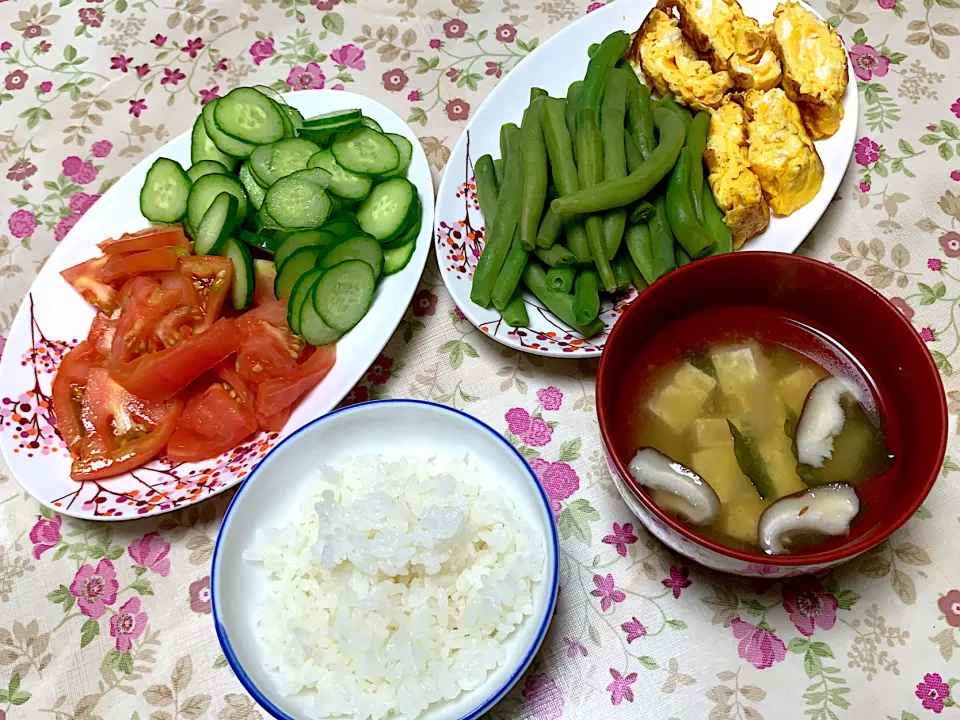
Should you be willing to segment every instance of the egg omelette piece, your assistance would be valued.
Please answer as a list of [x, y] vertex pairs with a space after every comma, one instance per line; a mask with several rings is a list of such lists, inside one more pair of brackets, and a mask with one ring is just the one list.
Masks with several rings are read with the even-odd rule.
[[743, 105], [747, 118], [748, 156], [751, 168], [758, 178], [764, 195], [773, 211], [780, 215], [788, 216], [811, 201], [820, 189], [824, 174], [824, 167], [811, 138], [804, 126], [798, 106], [788, 97], [782, 87], [765, 91], [751, 90], [743, 95]]
[[676, 19], [654, 7], [649, 13], [634, 37], [629, 57], [635, 65], [639, 64], [650, 85], [661, 95], [672, 93], [680, 103], [699, 110], [718, 106], [727, 91], [733, 87], [732, 79], [727, 71], [715, 72], [707, 61], [700, 59], [695, 49], [683, 36]]
[[704, 159], [709, 171], [708, 182], [718, 205], [725, 214], [725, 221], [732, 233], [734, 248], [740, 248], [746, 240], [764, 231], [769, 224], [770, 214], [768, 205], [763, 195], [759, 180], [750, 167], [747, 140], [747, 120], [743, 108], [728, 95], [717, 109], [710, 111], [711, 116]]
[[757, 21], [745, 14], [737, 0], [660, 0], [659, 6], [668, 11], [675, 7], [679, 14], [681, 29], [697, 51], [706, 54], [714, 71], [728, 71], [737, 90], [756, 89], [765, 90], [779, 85], [781, 80], [781, 66], [771, 41], [769, 29], [761, 27]]
[[783, 67], [782, 85], [788, 97], [797, 104], [808, 132], [815, 139], [828, 137], [837, 132], [844, 114], [842, 99], [849, 80], [847, 58], [837, 32], [808, 9], [796, 2], [780, 3], [774, 11], [773, 43]]

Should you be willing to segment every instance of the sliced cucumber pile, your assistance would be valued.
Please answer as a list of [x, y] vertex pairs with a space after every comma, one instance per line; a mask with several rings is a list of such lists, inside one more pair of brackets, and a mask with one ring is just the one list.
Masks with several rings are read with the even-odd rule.
[[406, 179], [414, 147], [403, 135], [385, 132], [378, 122], [356, 109], [334, 111], [306, 119], [270, 87], [241, 87], [204, 105], [194, 124], [191, 139], [191, 166], [186, 169], [172, 159], [159, 158], [148, 171], [140, 197], [141, 213], [150, 221], [160, 223], [180, 222], [193, 239], [196, 254], [217, 254], [230, 258], [235, 268], [230, 297], [235, 309], [249, 308], [264, 279], [254, 272], [254, 266], [273, 262], [275, 296], [288, 301], [288, 326], [312, 345], [332, 343], [355, 326], [369, 310], [380, 278], [400, 272], [412, 259], [421, 227], [422, 206], [416, 187]]

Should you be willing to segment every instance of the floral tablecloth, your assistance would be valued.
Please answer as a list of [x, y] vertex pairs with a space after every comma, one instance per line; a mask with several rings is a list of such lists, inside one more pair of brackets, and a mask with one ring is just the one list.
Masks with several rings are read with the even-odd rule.
[[[815, 5], [841, 32], [853, 58], [862, 111], [855, 155], [833, 204], [800, 252], [834, 262], [886, 293], [912, 322], [938, 362], [950, 398], [951, 445], [936, 489], [906, 527], [874, 551], [828, 575], [785, 583], [740, 581], [685, 564], [642, 530], [616, 494], [602, 458], [594, 405], [594, 364], [521, 355], [492, 343], [456, 313], [432, 262], [400, 329], [347, 401], [384, 397], [426, 398], [466, 410], [516, 438], [557, 507], [562, 543], [562, 591], [551, 633], [530, 671], [491, 715], [496, 718], [860, 719], [959, 717], [960, 673], [959, 447], [955, 434], [960, 392], [953, 365], [960, 362], [960, 73], [960, 3], [941, 0], [816, 0]], [[573, 0], [66, 0], [0, 2], [0, 335], [7, 327], [39, 267], [85, 211], [143, 156], [188, 127], [199, 105], [239, 84], [265, 83], [278, 88], [347, 88], [372, 95], [401, 114], [418, 133], [437, 179], [465, 122], [501, 77], [549, 35], [600, 4]], [[51, 514], [27, 496], [2, 466], [0, 470], [0, 719], [243, 720], [265, 717], [233, 676], [216, 641], [210, 616], [209, 565], [213, 543], [229, 494], [174, 514], [120, 525], [84, 523]]]

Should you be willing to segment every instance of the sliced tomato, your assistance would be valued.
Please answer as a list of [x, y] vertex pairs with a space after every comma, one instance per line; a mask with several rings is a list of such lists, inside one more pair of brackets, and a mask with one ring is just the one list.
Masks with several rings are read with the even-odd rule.
[[74, 287], [86, 301], [108, 315], [112, 314], [118, 307], [117, 292], [101, 278], [103, 268], [108, 259], [105, 255], [100, 257], [91, 259], [62, 271], [61, 276]]
[[105, 254], [110, 255], [138, 252], [167, 247], [178, 247], [191, 248], [191, 243], [185, 234], [181, 225], [176, 224], [149, 227], [136, 233], [124, 234], [120, 238], [103, 241], [97, 245]]
[[[132, 393], [149, 400], [158, 401], [169, 399], [187, 387], [191, 382], [238, 350], [240, 345], [240, 336], [234, 320], [222, 318], [205, 331], [183, 339], [174, 346], [127, 360], [126, 356], [115, 353], [111, 358], [109, 366], [111, 377]], [[122, 339], [118, 328], [118, 335], [114, 342], [114, 349]]]
[[118, 366], [140, 356], [149, 354], [164, 347], [155, 339], [155, 330], [158, 322], [169, 312], [180, 305], [183, 293], [177, 288], [164, 287], [154, 280], [143, 276], [132, 279], [120, 292], [124, 299], [111, 349], [110, 367]]
[[96, 349], [101, 358], [105, 359], [109, 357], [111, 350], [113, 340], [115, 336], [117, 324], [117, 320], [109, 318], [102, 313], [98, 313], [92, 322], [86, 341]]
[[53, 409], [56, 421], [56, 428], [71, 452], [78, 452], [85, 434], [81, 420], [82, 399], [86, 386], [88, 376], [99, 358], [96, 348], [87, 341], [82, 341], [62, 358], [58, 371], [53, 381], [52, 392]]
[[257, 415], [257, 419], [261, 428], [265, 431], [270, 432], [281, 432], [285, 426], [291, 415], [293, 410], [293, 404], [273, 415], [266, 416], [259, 413]]
[[304, 349], [304, 342], [291, 332], [286, 323], [286, 301], [271, 301], [246, 313], [237, 320], [242, 339], [241, 348], [237, 358], [236, 369], [247, 382], [258, 384], [266, 380], [290, 375], [297, 370], [297, 361]]
[[180, 271], [193, 285], [200, 298], [200, 306], [203, 311], [203, 321], [197, 329], [201, 330], [209, 327], [220, 318], [229, 292], [233, 274], [233, 262], [228, 258], [213, 256], [190, 256], [182, 259], [180, 263]]
[[106, 283], [112, 283], [147, 273], [171, 271], [175, 270], [181, 257], [187, 252], [186, 248], [172, 248], [162, 247], [154, 249], [119, 255], [106, 256], [107, 260], [100, 271], [100, 279]]
[[228, 358], [220, 363], [215, 370], [217, 377], [224, 383], [229, 386], [228, 390], [232, 392], [240, 403], [248, 405], [250, 407], [254, 407], [256, 398], [256, 390], [255, 386], [249, 385], [235, 369], [235, 362], [232, 358]]
[[273, 416], [290, 407], [324, 378], [334, 366], [336, 359], [336, 345], [327, 345], [315, 349], [309, 356], [304, 352], [305, 360], [299, 364], [294, 372], [286, 376], [266, 380], [259, 386], [257, 394], [257, 411], [264, 417]]
[[177, 429], [168, 441], [167, 456], [174, 462], [195, 462], [216, 456], [233, 448], [259, 428], [254, 411], [250, 404], [243, 402], [220, 382], [215, 382], [190, 398]]
[[171, 347], [181, 340], [194, 334], [194, 329], [203, 319], [203, 314], [200, 309], [189, 305], [180, 305], [172, 310], [157, 322], [154, 332], [155, 337], [166, 347]]

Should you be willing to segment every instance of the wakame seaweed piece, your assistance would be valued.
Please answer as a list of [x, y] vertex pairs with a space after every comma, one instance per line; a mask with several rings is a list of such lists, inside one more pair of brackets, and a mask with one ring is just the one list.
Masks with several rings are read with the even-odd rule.
[[727, 424], [734, 441], [734, 451], [739, 467], [755, 487], [761, 500], [776, 496], [774, 485], [765, 468], [759, 453], [753, 442], [743, 435], [732, 421], [727, 418]]

